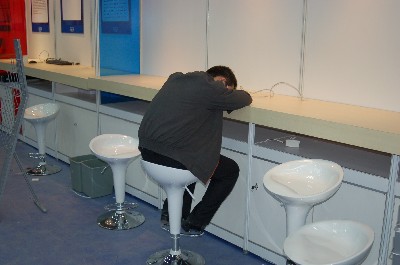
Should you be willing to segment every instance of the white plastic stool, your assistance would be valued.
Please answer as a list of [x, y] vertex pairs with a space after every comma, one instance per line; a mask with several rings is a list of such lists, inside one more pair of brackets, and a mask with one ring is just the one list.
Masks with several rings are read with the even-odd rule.
[[45, 103], [33, 106], [26, 109], [24, 115], [24, 119], [33, 125], [35, 129], [37, 137], [38, 150], [38, 154], [32, 153], [29, 156], [40, 159], [39, 165], [35, 167], [28, 170], [27, 174], [38, 176], [48, 175], [56, 173], [62, 169], [59, 166], [47, 164], [45, 158], [46, 154], [45, 149], [45, 134], [48, 123], [55, 119], [58, 114], [59, 110], [58, 104], [52, 103]]
[[134, 159], [140, 155], [140, 152], [138, 148], [138, 140], [126, 135], [114, 134], [103, 134], [92, 139], [89, 144], [91, 151], [100, 159], [108, 163], [112, 170], [116, 202], [115, 207], [111, 206], [106, 206], [107, 212], [98, 217], [97, 222], [100, 227], [111, 230], [124, 230], [133, 228], [139, 226], [145, 221], [145, 217], [141, 213], [130, 210], [138, 205], [125, 202], [125, 194], [126, 172], [129, 165]]
[[337, 164], [330, 161], [318, 159], [304, 159], [287, 162], [274, 167], [265, 174], [263, 181], [265, 188], [285, 206], [287, 229], [287, 237], [284, 243], [284, 251], [288, 259], [287, 264], [312, 265], [357, 265], [365, 259], [369, 252], [374, 238], [372, 229], [362, 224], [352, 221], [329, 220], [324, 222], [314, 223], [306, 225], [306, 218], [311, 208], [315, 205], [324, 202], [334, 195], [339, 188], [343, 180], [343, 169]]
[[287, 236], [301, 227], [306, 224], [306, 217], [313, 206], [329, 199], [339, 189], [343, 179], [343, 169], [337, 164], [330, 161], [318, 159], [305, 159], [286, 162], [276, 166], [269, 170], [264, 176], [263, 183], [265, 187], [278, 201], [282, 202], [285, 207], [286, 215], [286, 227]]
[[187, 250], [181, 250], [179, 242], [181, 227], [181, 222], [183, 198], [184, 191], [186, 186], [192, 184], [198, 180], [190, 171], [168, 167], [152, 163], [142, 160], [142, 165], [146, 173], [160, 185], [166, 191], [168, 202], [168, 206], [170, 230], [170, 235], [173, 240], [173, 244], [171, 249], [164, 250], [157, 252], [150, 256], [147, 262], [148, 265], [153, 264], [164, 264], [200, 265], [205, 264], [204, 258], [200, 255], [194, 252]]
[[371, 249], [374, 239], [374, 231], [368, 226], [358, 222], [347, 220], [329, 220], [309, 224], [304, 226], [285, 239], [284, 246], [284, 253], [295, 263], [301, 265], [359, 265], [366, 259]]

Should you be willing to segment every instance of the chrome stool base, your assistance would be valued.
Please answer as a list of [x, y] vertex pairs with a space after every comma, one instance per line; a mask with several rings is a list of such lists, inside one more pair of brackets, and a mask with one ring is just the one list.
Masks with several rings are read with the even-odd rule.
[[145, 221], [145, 217], [141, 213], [133, 211], [122, 211], [112, 210], [114, 211], [109, 211], [105, 213], [98, 217], [97, 223], [100, 227], [111, 230], [127, 230], [141, 225]]
[[28, 168], [28, 170], [26, 173], [29, 175], [38, 176], [42, 176], [49, 175], [57, 173], [61, 171], [61, 167], [60, 167], [56, 165], [51, 165], [45, 164], [47, 165], [40, 165], [36, 167], [32, 168]]
[[138, 204], [133, 202], [124, 202], [122, 203], [112, 203], [105, 206], [104, 207], [105, 210], [110, 211], [117, 211], [115, 210], [124, 211], [128, 211], [138, 207]]
[[187, 250], [181, 250], [181, 254], [179, 255], [174, 255], [170, 254], [170, 249], [166, 249], [168, 250], [163, 250], [155, 253], [153, 254], [147, 259], [146, 264], [149, 265], [204, 265], [205, 263], [205, 259], [200, 255], [194, 252]]

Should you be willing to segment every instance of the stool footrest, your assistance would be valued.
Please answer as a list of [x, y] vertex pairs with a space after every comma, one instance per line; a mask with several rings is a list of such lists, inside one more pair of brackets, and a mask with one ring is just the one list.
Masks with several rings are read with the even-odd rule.
[[104, 207], [105, 210], [110, 211], [128, 211], [132, 209], [134, 209], [138, 207], [138, 204], [136, 203], [125, 202], [123, 203], [115, 203], [109, 204]]
[[32, 158], [39, 159], [44, 162], [45, 160], [45, 154], [35, 153], [29, 153], [29, 157]]
[[149, 265], [166, 265], [170, 264], [189, 265], [203, 265], [206, 263], [205, 262], [204, 258], [200, 255], [194, 252], [187, 250], [181, 250], [181, 254], [179, 255], [175, 255], [171, 254], [171, 249], [166, 249], [168, 250], [163, 250], [155, 253], [153, 254], [147, 259], [146, 264]]

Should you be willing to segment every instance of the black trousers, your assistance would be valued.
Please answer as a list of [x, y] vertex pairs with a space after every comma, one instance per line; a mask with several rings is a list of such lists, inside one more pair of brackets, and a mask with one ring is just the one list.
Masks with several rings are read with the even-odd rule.
[[[186, 190], [183, 197], [182, 218], [189, 220], [196, 225], [204, 227], [209, 224], [211, 220], [223, 202], [228, 196], [232, 190], [238, 178], [240, 169], [235, 161], [225, 156], [220, 155], [219, 163], [212, 177], [211, 178], [206, 191], [201, 201], [191, 211], [192, 198]], [[146, 161], [170, 167], [181, 169], [187, 169], [184, 165], [177, 161], [144, 148], [139, 147], [142, 157]], [[163, 212], [168, 212], [168, 201], [165, 199], [163, 207]], [[188, 188], [192, 193], [194, 193], [196, 182], [188, 186]]]

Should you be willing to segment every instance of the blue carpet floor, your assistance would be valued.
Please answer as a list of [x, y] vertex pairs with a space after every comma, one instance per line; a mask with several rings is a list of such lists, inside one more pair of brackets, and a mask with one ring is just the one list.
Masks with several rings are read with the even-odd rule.
[[[53, 175], [38, 177], [27, 176], [40, 201], [47, 210], [47, 213], [42, 213], [33, 202], [32, 197], [16, 162], [14, 160], [5, 188], [3, 195], [0, 199], [0, 265], [120, 265], [144, 265], [149, 255], [160, 250], [168, 249], [172, 243], [169, 234], [160, 228], [159, 219], [160, 211], [154, 207], [129, 195], [125, 199], [130, 202], [138, 202], [138, 209], [146, 218], [144, 224], [134, 229], [121, 231], [111, 231], [99, 227], [96, 222], [97, 217], [104, 212], [104, 206], [114, 202], [113, 195], [92, 199], [80, 196], [72, 190], [68, 164], [50, 158], [46, 161], [50, 164], [56, 164], [62, 167], [62, 171]], [[186, 249], [194, 250], [205, 258], [206, 264], [215, 265], [269, 265], [270, 263], [252, 254], [244, 254], [241, 249], [206, 232], [203, 237], [195, 238], [181, 237], [181, 246]], [[24, 167], [32, 166], [37, 162], [28, 157], [28, 152], [36, 152], [35, 148], [18, 141], [16, 151]]]

